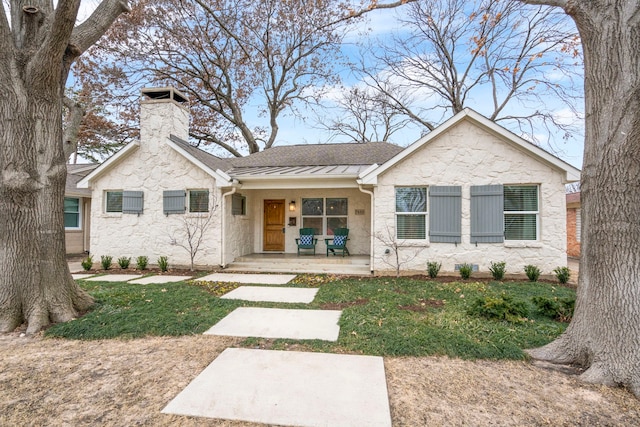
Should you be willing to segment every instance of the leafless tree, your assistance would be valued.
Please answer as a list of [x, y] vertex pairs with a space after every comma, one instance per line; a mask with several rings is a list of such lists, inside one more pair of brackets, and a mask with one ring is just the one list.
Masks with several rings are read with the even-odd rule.
[[[385, 41], [376, 41], [364, 47], [366, 58], [354, 66], [364, 82], [391, 101], [389, 105], [427, 130], [432, 130], [445, 119], [468, 107], [474, 108], [491, 119], [531, 138], [546, 128], [549, 138], [559, 132], [567, 137], [580, 130], [580, 122], [563, 120], [554, 111], [560, 103], [577, 115], [581, 105], [581, 53], [575, 28], [567, 18], [551, 8], [527, 6], [515, 0], [419, 0], [408, 6], [409, 14], [401, 20], [401, 30]], [[376, 65], [371, 65], [372, 56]]]
[[390, 142], [392, 135], [406, 126], [411, 120], [394, 108], [385, 94], [368, 88], [353, 87], [344, 93], [344, 96], [335, 101], [335, 106], [330, 107], [325, 104], [320, 115], [317, 119], [318, 127], [329, 131], [333, 137], [347, 137], [349, 141], [361, 143], [376, 142]]
[[214, 208], [207, 214], [198, 214], [182, 215], [181, 220], [181, 227], [170, 232], [169, 239], [170, 244], [183, 248], [189, 253], [190, 259], [190, 270], [194, 272], [194, 261], [206, 236], [206, 232], [211, 224], [216, 209]]
[[385, 253], [377, 258], [385, 264], [393, 268], [396, 272], [396, 277], [400, 277], [400, 274], [403, 267], [409, 264], [423, 252], [425, 248], [423, 247], [412, 247], [407, 245], [406, 241], [397, 239], [396, 234], [396, 229], [387, 225], [384, 232], [379, 232], [374, 234], [375, 239], [386, 247]]
[[[237, 156], [270, 148], [277, 140], [280, 117], [285, 114], [293, 114], [295, 106], [321, 94], [308, 88], [338, 82], [334, 66], [338, 61], [340, 44], [349, 25], [369, 10], [394, 7], [404, 4], [404, 0], [388, 3], [364, 2], [351, 11], [341, 0], [320, 0], [311, 2], [300, 0], [195, 0], [191, 2], [176, 0], [138, 0], [128, 18], [112, 29], [107, 37], [93, 50], [91, 59], [78, 68], [79, 84], [97, 96], [102, 92], [125, 111], [112, 118], [112, 122], [127, 120], [136, 121], [137, 106], [131, 89], [150, 82], [174, 85], [190, 97], [192, 118], [190, 134], [196, 143], [211, 144], [228, 154]], [[253, 120], [256, 111], [260, 117]]]

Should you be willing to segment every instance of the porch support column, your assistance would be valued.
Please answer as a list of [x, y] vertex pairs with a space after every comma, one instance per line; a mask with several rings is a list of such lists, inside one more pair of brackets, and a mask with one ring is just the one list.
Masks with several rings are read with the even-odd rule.
[[374, 205], [375, 207], [374, 200], [374, 192], [363, 188], [362, 184], [358, 183], [358, 187], [360, 191], [366, 194], [370, 194], [370, 216], [371, 220], [370, 241], [370, 271], [373, 275], [375, 270], [374, 263], [375, 258], [374, 253], [374, 242], [375, 224]]

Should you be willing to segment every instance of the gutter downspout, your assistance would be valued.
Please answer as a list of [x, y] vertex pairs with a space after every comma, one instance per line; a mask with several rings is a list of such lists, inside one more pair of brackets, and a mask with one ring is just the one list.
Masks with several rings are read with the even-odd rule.
[[358, 187], [360, 191], [366, 194], [370, 194], [370, 213], [371, 221], [370, 244], [370, 271], [373, 276], [375, 270], [374, 267], [374, 246], [375, 241], [374, 238], [375, 226], [374, 203], [374, 195], [373, 191], [367, 190], [362, 188], [362, 184], [358, 183]]
[[[221, 259], [220, 268], [226, 268], [225, 255], [225, 238], [226, 226], [225, 228], [226, 222], [225, 220], [226, 216], [226, 196], [232, 195], [237, 192], [237, 188], [235, 185], [231, 190], [227, 192], [222, 194], [221, 213], [221, 226], [220, 241], [221, 255]], [[233, 183], [233, 184], [237, 184], [237, 181]]]

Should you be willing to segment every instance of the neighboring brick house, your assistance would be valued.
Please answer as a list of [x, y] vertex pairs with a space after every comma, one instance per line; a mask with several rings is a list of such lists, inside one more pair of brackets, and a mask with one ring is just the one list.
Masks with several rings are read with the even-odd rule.
[[569, 257], [580, 258], [581, 242], [580, 244], [581, 238], [580, 234], [581, 230], [581, 211], [580, 192], [573, 193], [566, 194], [567, 224], [567, 254]]

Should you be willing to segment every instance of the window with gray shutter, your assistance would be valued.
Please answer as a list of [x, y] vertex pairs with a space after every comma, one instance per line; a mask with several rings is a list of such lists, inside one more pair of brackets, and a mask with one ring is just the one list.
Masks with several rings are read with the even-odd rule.
[[502, 243], [504, 240], [504, 197], [502, 185], [482, 185], [480, 186], [471, 186], [471, 243]]
[[184, 214], [186, 209], [186, 190], [168, 190], [163, 192], [163, 211], [165, 215], [174, 214]]
[[461, 243], [461, 195], [462, 191], [460, 186], [431, 186], [429, 189], [430, 206], [429, 225], [429, 230], [430, 242], [443, 243]]
[[143, 213], [143, 191], [123, 191], [122, 196], [122, 214], [137, 214], [139, 215]]

